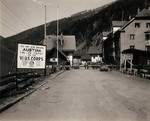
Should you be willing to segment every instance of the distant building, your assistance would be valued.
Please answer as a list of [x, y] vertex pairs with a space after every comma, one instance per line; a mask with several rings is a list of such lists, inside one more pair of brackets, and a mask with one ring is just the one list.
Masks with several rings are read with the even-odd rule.
[[108, 31], [106, 32], [102, 32], [103, 40], [104, 42], [108, 37], [108, 35], [112, 32]]
[[86, 50], [78, 50], [74, 52], [73, 57], [73, 64], [81, 64], [82, 62], [82, 56], [86, 54]]
[[112, 29], [113, 33], [114, 33], [119, 30], [120, 30], [123, 26], [124, 25], [129, 21], [112, 21]]
[[[112, 21], [112, 30], [109, 32], [103, 32], [103, 56], [105, 57], [103, 57], [106, 63], [109, 64], [119, 64], [120, 58], [120, 52], [118, 55], [118, 50], [120, 51], [119, 49], [120, 47], [119, 43], [117, 43], [121, 40], [117, 40], [120, 38], [120, 32], [118, 37], [118, 34], [116, 37], [116, 34], [123, 26], [124, 25], [128, 22], [126, 21]], [[119, 47], [116, 48], [116, 46], [119, 46]]]
[[106, 31], [102, 32], [103, 37], [103, 41], [105, 41], [107, 39], [110, 34], [114, 33], [119, 30], [124, 26], [122, 25], [124, 25], [129, 21], [112, 21], [112, 30], [110, 31]]
[[112, 55], [114, 59], [114, 62], [115, 60], [118, 64], [117, 60], [116, 55], [117, 57], [116, 53], [117, 55], [115, 48], [116, 45], [115, 44], [116, 39], [115, 41], [116, 38], [114, 34], [119, 30], [127, 23], [129, 22], [127, 21], [112, 21], [112, 41], [113, 41], [112, 45], [113, 51], [112, 50]]
[[[46, 45], [47, 47], [47, 62], [55, 62], [59, 61], [60, 64], [62, 61], [66, 61], [69, 60], [71, 65], [72, 65], [73, 59], [73, 53], [76, 49], [76, 43], [75, 36], [69, 36], [71, 35], [65, 36], [67, 35], [63, 36], [64, 35], [58, 36], [58, 44], [59, 56], [60, 56], [58, 61], [57, 59], [57, 52], [56, 54], [57, 48], [57, 36], [53, 35], [48, 35], [50, 36], [47, 36], [43, 43], [43, 45]], [[49, 54], [50, 53], [52, 54]]]
[[86, 52], [86, 42], [84, 41], [78, 45], [76, 50], [74, 51], [73, 56], [73, 64], [82, 64], [82, 59], [81, 59], [84, 54], [85, 56]]
[[108, 64], [113, 64], [114, 63], [113, 52], [113, 42], [112, 35], [111, 33], [103, 43], [103, 47], [104, 49], [103, 53], [104, 57], [102, 58], [104, 58], [104, 62]]
[[106, 31], [102, 32], [103, 39], [102, 40], [102, 58], [105, 59], [105, 52], [104, 45], [104, 41], [107, 40], [111, 33], [111, 31]]
[[85, 62], [91, 62], [91, 56], [88, 54], [83, 55], [81, 57], [82, 63], [84, 66]]
[[91, 62], [95, 63], [98, 62], [102, 62], [102, 45], [101, 44], [98, 46], [91, 46], [88, 51], [87, 54], [89, 54], [91, 57]]

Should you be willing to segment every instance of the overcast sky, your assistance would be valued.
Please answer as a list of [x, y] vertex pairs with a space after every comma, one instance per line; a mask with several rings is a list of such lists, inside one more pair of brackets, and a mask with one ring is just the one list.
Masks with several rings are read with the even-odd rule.
[[69, 17], [71, 15], [78, 12], [85, 10], [93, 9], [99, 7], [103, 5], [111, 2], [116, 0], [0, 0], [1, 1], [0, 6], [1, 13], [0, 17], [1, 23], [1, 27], [0, 25], [1, 30], [0, 35], [4, 36], [2, 37], [7, 37], [13, 35], [14, 35], [20, 32], [39, 25], [44, 24], [45, 20], [45, 12], [44, 5], [48, 6], [47, 7], [47, 22], [58, 19], [57, 18], [57, 6], [59, 6], [59, 18]]

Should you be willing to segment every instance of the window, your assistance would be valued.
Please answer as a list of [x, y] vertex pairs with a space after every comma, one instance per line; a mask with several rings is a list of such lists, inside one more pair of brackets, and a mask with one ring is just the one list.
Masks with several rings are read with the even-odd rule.
[[147, 60], [147, 65], [150, 65], [150, 60]]
[[93, 59], [95, 59], [95, 55], [93, 55]]
[[131, 45], [130, 48], [130, 49], [134, 49], [135, 45]]
[[135, 28], [140, 28], [140, 23], [135, 23]]
[[134, 40], [135, 38], [135, 34], [130, 34], [130, 40]]
[[145, 34], [145, 37], [147, 38], [145, 38], [147, 41], [150, 40], [150, 34]]
[[150, 46], [146, 46], [146, 51], [150, 51]]
[[150, 28], [150, 23], [146, 23], [146, 27], [149, 28]]
[[[63, 46], [64, 42], [64, 40], [62, 39], [58, 39], [58, 41], [59, 45]], [[57, 41], [56, 42], [57, 44]]]

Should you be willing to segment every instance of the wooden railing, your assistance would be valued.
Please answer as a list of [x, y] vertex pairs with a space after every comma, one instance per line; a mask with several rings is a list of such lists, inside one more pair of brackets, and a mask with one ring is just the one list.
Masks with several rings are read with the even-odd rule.
[[[0, 76], [0, 97], [3, 97], [14, 94], [21, 91], [22, 90], [28, 87], [34, 83], [36, 83], [36, 78], [45, 76], [46, 75], [44, 74], [40, 73], [42, 72], [34, 73], [38, 71], [36, 71], [32, 70], [34, 71], [26, 72], [18, 73], [14, 73], [2, 76]], [[48, 66], [46, 73], [47, 72], [46, 76], [47, 75], [49, 75], [56, 72], [60, 70], [57, 70], [56, 66], [54, 66], [51, 70]], [[61, 71], [61, 68], [60, 69]]]
[[24, 73], [16, 73], [10, 74], [3, 76], [0, 77], [0, 97], [4, 97], [5, 96], [10, 95], [18, 90], [25, 88], [33, 84], [31, 83], [34, 83], [34, 79], [38, 77], [40, 77], [40, 75], [36, 74], [36, 75], [32, 72], [28, 72]]
[[128, 68], [126, 69], [122, 69], [122, 72], [125, 73], [133, 75], [139, 75], [141, 77], [145, 78], [150, 79], [150, 71], [148, 67], [149, 66], [143, 66], [143, 67], [138, 69], [136, 68], [131, 68], [133, 69]]

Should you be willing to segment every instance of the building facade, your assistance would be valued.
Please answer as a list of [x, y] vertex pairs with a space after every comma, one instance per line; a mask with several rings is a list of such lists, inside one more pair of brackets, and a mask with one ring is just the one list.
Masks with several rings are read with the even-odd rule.
[[48, 35], [50, 36], [47, 36], [43, 43], [44, 46], [45, 44], [47, 48], [47, 52], [52, 54], [50, 55], [49, 56], [48, 61], [56, 62], [58, 61], [60, 63], [63, 61], [70, 61], [71, 66], [73, 62], [73, 54], [76, 49], [76, 45], [75, 36], [67, 35], [69, 36], [64, 35], [66, 36], [60, 35], [62, 36], [58, 36], [58, 55], [61, 55], [62, 59], [59, 58], [57, 59], [57, 36], [53, 35]]
[[95, 63], [98, 62], [102, 62], [102, 45], [101, 44], [98, 46], [91, 46], [88, 51], [87, 54], [89, 54], [91, 57], [91, 62]]
[[131, 61], [129, 62], [132, 66], [133, 55], [130, 55], [132, 56], [128, 58], [130, 59], [124, 59], [127, 58], [123, 56], [125, 56], [122, 52], [128, 49], [134, 49], [144, 51], [150, 51], [150, 10], [148, 9], [143, 9], [140, 13], [135, 16], [135, 18], [131, 19], [127, 24], [122, 27], [120, 35], [120, 65], [123, 63], [126, 63], [123, 61], [129, 61], [127, 60]]
[[[121, 37], [121, 51], [126, 50], [124, 49], [134, 48], [142, 50], [149, 50], [150, 43], [150, 10], [144, 9], [145, 10], [141, 11], [140, 15], [138, 15], [133, 19], [126, 25], [122, 28]], [[144, 14], [144, 13], [148, 13], [145, 15]], [[149, 16], [145, 16], [147, 15], [149, 15]]]
[[128, 22], [126, 21], [112, 21], [112, 25], [111, 30], [110, 32], [103, 32], [103, 53], [104, 57], [103, 57], [106, 63], [109, 64], [117, 64], [117, 65], [121, 63], [119, 63], [120, 61], [120, 33], [119, 31], [123, 26], [124, 25]]

